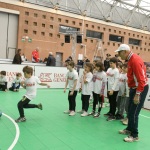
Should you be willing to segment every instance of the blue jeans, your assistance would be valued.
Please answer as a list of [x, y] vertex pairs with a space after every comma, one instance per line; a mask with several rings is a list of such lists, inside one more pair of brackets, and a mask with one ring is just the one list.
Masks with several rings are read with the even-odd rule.
[[136, 105], [137, 104], [134, 104], [133, 100], [136, 93], [136, 89], [130, 89], [129, 98], [128, 114], [128, 125], [126, 129], [127, 131], [128, 129], [131, 133], [131, 136], [135, 138], [138, 137], [138, 122], [139, 114], [141, 110], [142, 106], [143, 107], [146, 96], [148, 92], [149, 87], [147, 84], [144, 88], [143, 92], [140, 95], [140, 103]]

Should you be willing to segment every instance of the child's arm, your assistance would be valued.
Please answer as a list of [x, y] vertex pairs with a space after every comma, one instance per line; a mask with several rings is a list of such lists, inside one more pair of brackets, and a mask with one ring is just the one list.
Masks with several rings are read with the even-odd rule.
[[100, 96], [104, 95], [104, 93], [106, 82], [102, 82], [102, 86], [100, 94]]
[[23, 81], [19, 84], [25, 89], [26, 89], [25, 82]]
[[65, 84], [64, 93], [66, 92], [66, 89], [68, 85], [68, 77]]
[[41, 82], [41, 83], [38, 84], [42, 86], [47, 86], [47, 88], [50, 88], [50, 85], [46, 83]]

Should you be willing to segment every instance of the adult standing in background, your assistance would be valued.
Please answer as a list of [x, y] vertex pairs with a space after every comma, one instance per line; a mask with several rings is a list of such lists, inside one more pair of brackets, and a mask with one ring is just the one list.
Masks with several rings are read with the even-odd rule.
[[47, 61], [46, 66], [55, 66], [56, 65], [56, 61], [55, 57], [54, 57], [52, 52], [49, 52], [49, 55]]
[[110, 56], [110, 54], [106, 54], [106, 59], [104, 61], [105, 73], [108, 69], [109, 67], [110, 69], [110, 63], [109, 65], [110, 59], [111, 54]]
[[12, 64], [21, 64], [22, 63], [21, 54], [21, 49], [19, 49], [18, 48], [17, 53], [14, 57]]
[[118, 52], [118, 54], [121, 58], [123, 60], [127, 60], [128, 66], [127, 76], [128, 78], [128, 85], [130, 89], [129, 98], [128, 117], [128, 125], [126, 129], [122, 130], [119, 131], [120, 134], [128, 134], [129, 136], [125, 138], [124, 139], [125, 142], [130, 142], [137, 141], [139, 140], [138, 133], [138, 119], [141, 109], [143, 106], [149, 88], [148, 84], [148, 80], [146, 74], [146, 68], [142, 59], [136, 54], [134, 54], [131, 50], [130, 52], [130, 47], [126, 44], [121, 44], [120, 47], [114, 52]]
[[35, 63], [39, 62], [40, 58], [39, 57], [39, 47], [37, 47], [32, 53], [32, 62]]
[[82, 67], [83, 68], [84, 68], [84, 64], [87, 62], [91, 62], [90, 61], [86, 55], [84, 55], [84, 57], [82, 61], [80, 63]]

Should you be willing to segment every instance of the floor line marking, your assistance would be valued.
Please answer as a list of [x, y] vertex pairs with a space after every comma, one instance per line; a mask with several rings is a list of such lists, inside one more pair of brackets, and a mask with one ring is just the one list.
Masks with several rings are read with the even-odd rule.
[[147, 118], [149, 118], [150, 120], [150, 117], [140, 114], [140, 116]]
[[12, 150], [16, 144], [19, 138], [20, 132], [18, 124], [14, 121], [11, 117], [4, 113], [1, 114], [8, 118], [12, 123], [13, 121], [13, 123], [15, 126], [16, 130], [16, 134], [15, 138], [13, 142], [8, 149], [8, 150]]

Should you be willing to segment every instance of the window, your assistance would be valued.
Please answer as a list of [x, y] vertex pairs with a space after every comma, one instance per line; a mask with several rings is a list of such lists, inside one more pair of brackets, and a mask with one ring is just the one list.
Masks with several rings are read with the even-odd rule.
[[24, 33], [28, 33], [28, 30], [26, 29], [24, 29]]
[[42, 15], [42, 18], [45, 19], [46, 19], [46, 15]]
[[50, 17], [50, 20], [53, 21], [54, 19], [54, 17]]
[[33, 22], [33, 25], [36, 26], [37, 26], [37, 22]]
[[59, 32], [65, 33], [72, 32], [70, 31], [74, 32], [75, 31], [79, 31], [79, 28], [77, 28], [66, 26], [60, 25], [59, 28]]
[[25, 15], [28, 16], [29, 16], [29, 12], [25, 12]]
[[37, 31], [33, 31], [33, 34], [36, 35], [37, 33]]
[[34, 17], [38, 17], [38, 14], [36, 13], [34, 13]]
[[135, 39], [129, 38], [129, 44], [137, 45], [140, 46], [140, 42], [142, 41]]
[[66, 20], [64, 21], [67, 23], [70, 21]]
[[53, 25], [50, 25], [50, 29], [53, 29]]
[[28, 24], [28, 21], [26, 20], [25, 19], [25, 24], [29, 25]]
[[109, 39], [110, 41], [123, 42], [123, 37], [121, 36], [113, 35], [109, 35]]
[[88, 37], [95, 38], [102, 39], [102, 34], [103, 33], [94, 31], [88, 30], [86, 32], [86, 36]]
[[42, 23], [42, 27], [45, 27], [45, 24]]

